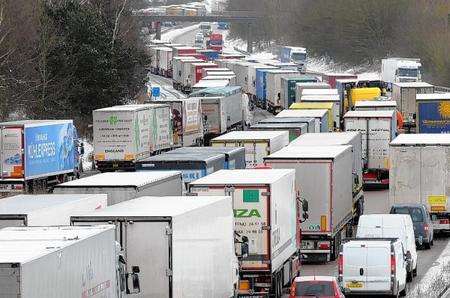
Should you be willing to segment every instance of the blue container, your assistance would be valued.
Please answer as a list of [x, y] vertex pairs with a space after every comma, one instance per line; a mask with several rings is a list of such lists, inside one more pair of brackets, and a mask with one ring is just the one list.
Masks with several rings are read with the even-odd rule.
[[444, 99], [442, 100], [424, 100], [422, 101], [418, 100], [417, 105], [417, 123], [418, 133], [450, 133], [450, 99]]
[[256, 69], [256, 93], [257, 101], [259, 102], [260, 106], [265, 107], [266, 105], [267, 100], [266, 77], [267, 73], [269, 70], [273, 70], [273, 68], [268, 68], [270, 69]]
[[208, 60], [213, 61], [218, 59], [219, 57], [219, 52], [218, 52], [214, 50], [201, 50], [197, 52], [206, 56]]
[[217, 153], [225, 155], [225, 159], [224, 168], [227, 169], [245, 169], [246, 165], [245, 160], [245, 149], [242, 147], [183, 147], [167, 152], [169, 154], [194, 154]]

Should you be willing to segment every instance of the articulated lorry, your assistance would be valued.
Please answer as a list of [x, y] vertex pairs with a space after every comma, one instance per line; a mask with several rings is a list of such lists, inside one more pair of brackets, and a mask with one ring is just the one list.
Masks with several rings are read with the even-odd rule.
[[77, 132], [72, 120], [26, 120], [0, 123], [0, 193], [23, 193], [46, 192], [57, 184], [79, 177], [80, 173], [80, 163]]
[[285, 63], [287, 62], [291, 62], [295, 63], [298, 67], [298, 70], [304, 73], [306, 72], [307, 62], [307, 52], [306, 48], [300, 47], [283, 46], [280, 51], [280, 58], [281, 62]]
[[392, 88], [392, 83], [403, 82], [420, 82], [422, 78], [421, 69], [422, 65], [421, 64], [420, 59], [412, 58], [388, 58], [386, 59], [382, 59], [381, 72], [381, 77], [382, 81], [388, 83], [388, 88]]

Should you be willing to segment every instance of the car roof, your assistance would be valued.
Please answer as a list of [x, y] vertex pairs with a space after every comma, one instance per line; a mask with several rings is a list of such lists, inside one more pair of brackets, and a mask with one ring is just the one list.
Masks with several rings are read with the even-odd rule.
[[421, 207], [426, 209], [426, 206], [424, 204], [418, 203], [397, 203], [399, 204], [394, 204], [393, 203], [392, 208], [401, 207]]
[[336, 278], [333, 276], [301, 276], [295, 278], [295, 282], [310, 281], [336, 281]]

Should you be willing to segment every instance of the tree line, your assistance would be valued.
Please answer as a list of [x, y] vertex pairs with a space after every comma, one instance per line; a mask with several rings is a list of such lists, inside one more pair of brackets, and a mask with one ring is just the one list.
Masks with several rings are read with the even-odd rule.
[[147, 62], [143, 46], [140, 41], [138, 26], [130, 14], [134, 4], [142, 5], [142, 1], [122, 0], [13, 0], [0, 0], [0, 121], [20, 119], [74, 119], [83, 132], [91, 121], [92, 109], [129, 102], [145, 84], [146, 73], [144, 67]]
[[[270, 44], [283, 45], [287, 44], [307, 47], [312, 54], [320, 57], [324, 56], [344, 64], [353, 65], [381, 65], [380, 60], [386, 57], [408, 57], [421, 58], [425, 74], [424, 79], [438, 85], [450, 86], [450, 0], [335, 0], [228, 0], [228, 10], [246, 10], [254, 12], [263, 17], [254, 25], [252, 35], [257, 47], [264, 47]], [[246, 39], [246, 25], [231, 24], [231, 36]]]

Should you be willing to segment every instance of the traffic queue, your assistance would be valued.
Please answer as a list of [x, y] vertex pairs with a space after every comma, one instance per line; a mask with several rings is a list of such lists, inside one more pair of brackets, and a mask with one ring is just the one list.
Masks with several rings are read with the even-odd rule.
[[[448, 203], [450, 174], [450, 134], [421, 133], [421, 110], [403, 110], [428, 98], [448, 99], [447, 94], [430, 93], [406, 99], [390, 98], [381, 80], [360, 80], [352, 74], [305, 74], [305, 63], [251, 60], [244, 57], [222, 54], [213, 62], [198, 62], [195, 48], [179, 58], [188, 47], [174, 46], [169, 69], [159, 70], [159, 62], [153, 64], [153, 72], [174, 77], [174, 86], [191, 94], [188, 98], [155, 100], [148, 103], [108, 107], [93, 111], [94, 164], [101, 173], [79, 179], [68, 176], [51, 187], [51, 193], [38, 195], [33, 189], [6, 187], [1, 192], [17, 195], [0, 200], [0, 263], [6, 274], [0, 275], [0, 295], [16, 293], [23, 297], [89, 297], [100, 294], [107, 297], [281, 297], [288, 290], [290, 297], [313, 296], [341, 297], [350, 294], [406, 295], [407, 287], [419, 270], [417, 248], [432, 249], [435, 232], [450, 231], [450, 216]], [[17, 150], [18, 138], [1, 138], [2, 162], [1, 185], [9, 185], [28, 178], [37, 183], [45, 178], [28, 173], [38, 164], [51, 165], [46, 178], [53, 177], [69, 154], [64, 149], [53, 150], [54, 142], [42, 131], [34, 131], [30, 122], [29, 135]], [[370, 186], [389, 187], [390, 214], [364, 214], [364, 196]], [[337, 259], [338, 276], [302, 277], [302, 262], [326, 263]], [[245, 119], [246, 98], [277, 115], [248, 126]], [[209, 68], [231, 73], [227, 79], [209, 80], [223, 84], [215, 87], [199, 87], [206, 76], [215, 77]], [[70, 149], [74, 146], [74, 138], [66, 137], [62, 143]], [[449, 124], [439, 122], [432, 127], [444, 131]], [[1, 132], [15, 127], [7, 123], [0, 123]], [[412, 111], [420, 117], [406, 117]]]

